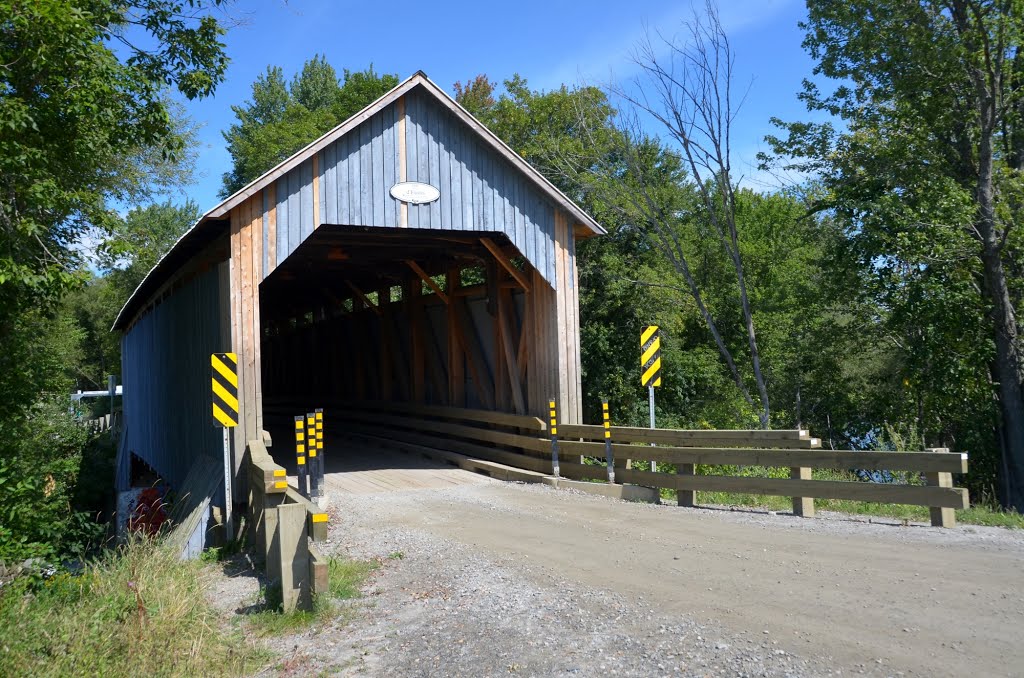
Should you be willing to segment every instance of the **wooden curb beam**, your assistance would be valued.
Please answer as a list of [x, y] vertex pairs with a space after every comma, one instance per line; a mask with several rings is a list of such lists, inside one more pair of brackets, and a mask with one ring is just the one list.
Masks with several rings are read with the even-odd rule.
[[[249, 503], [251, 529], [249, 538], [263, 550], [268, 582], [273, 587], [280, 587], [282, 608], [286, 613], [296, 609], [311, 610], [314, 594], [325, 592], [328, 586], [328, 561], [314, 543], [327, 539], [328, 515], [295, 488], [288, 485], [285, 470], [273, 462], [263, 441], [248, 441], [250, 490]], [[296, 419], [296, 436], [305, 435], [302, 425], [306, 422], [304, 416]]]

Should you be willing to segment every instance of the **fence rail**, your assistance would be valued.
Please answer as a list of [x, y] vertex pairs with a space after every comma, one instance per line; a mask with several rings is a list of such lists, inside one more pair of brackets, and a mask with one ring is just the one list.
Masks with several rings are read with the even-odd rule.
[[[970, 505], [967, 489], [953, 487], [952, 474], [968, 472], [968, 456], [941, 448], [920, 452], [878, 452], [820, 449], [820, 441], [804, 430], [746, 431], [649, 429], [614, 426], [610, 428], [616, 481], [676, 491], [679, 505], [693, 506], [697, 491], [718, 491], [792, 497], [794, 514], [810, 517], [814, 515], [814, 499], [838, 499], [929, 506], [933, 526], [955, 526], [954, 509]], [[347, 432], [418, 446], [455, 452], [540, 473], [552, 474], [551, 445], [544, 422], [537, 418], [464, 409], [369, 403], [334, 403], [333, 417], [344, 420]], [[568, 479], [606, 481], [606, 468], [584, 463], [584, 457], [604, 458], [603, 427], [588, 425], [559, 425], [560, 473]], [[862, 481], [813, 480], [812, 469], [848, 470], [857, 468], [924, 473], [925, 486], [877, 484]], [[773, 478], [698, 474], [696, 465], [731, 465], [789, 469], [790, 478]], [[675, 464], [676, 473], [642, 471], [635, 462], [643, 460]]]
[[[820, 447], [820, 439], [811, 437], [807, 430], [776, 430], [772, 431], [752, 430], [701, 430], [655, 429], [619, 426], [612, 428], [615, 439], [626, 442], [663, 444], [681, 446], [743, 447], [774, 448], [778, 447], [808, 449]], [[562, 438], [571, 439], [576, 438], [580, 439], [603, 440], [604, 427], [595, 425], [563, 425], [559, 426]]]

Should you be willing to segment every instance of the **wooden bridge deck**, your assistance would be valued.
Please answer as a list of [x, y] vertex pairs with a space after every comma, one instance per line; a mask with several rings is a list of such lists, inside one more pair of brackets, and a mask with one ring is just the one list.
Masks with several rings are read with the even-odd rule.
[[[342, 439], [335, 441], [327, 440], [325, 479], [327, 494], [341, 493], [350, 494], [370, 494], [429, 489], [440, 489], [464, 485], [482, 484], [493, 481], [488, 477], [415, 455], [350, 439]], [[276, 461], [288, 470], [290, 484], [297, 485], [294, 457], [286, 461], [280, 453], [275, 455]]]

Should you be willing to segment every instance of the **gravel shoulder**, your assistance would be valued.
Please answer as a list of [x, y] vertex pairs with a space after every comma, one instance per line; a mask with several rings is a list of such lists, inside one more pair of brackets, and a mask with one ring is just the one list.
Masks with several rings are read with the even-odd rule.
[[[965, 527], [949, 530], [857, 519], [833, 514], [813, 520], [763, 513], [634, 504], [538, 486], [490, 482], [451, 488], [332, 496], [328, 551], [383, 562], [360, 598], [331, 625], [271, 641], [281, 660], [267, 671], [269, 675], [520, 676], [817, 676], [862, 674], [882, 676], [1024, 676], [1024, 649], [1020, 642], [1024, 619], [1024, 533], [996, 528]], [[215, 581], [213, 595], [227, 615], [251, 602], [259, 585], [249, 576]]]

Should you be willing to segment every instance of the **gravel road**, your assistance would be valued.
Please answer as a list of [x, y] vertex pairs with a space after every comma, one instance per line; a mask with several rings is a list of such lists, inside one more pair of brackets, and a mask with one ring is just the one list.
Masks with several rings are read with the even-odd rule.
[[329, 551], [361, 558], [381, 558], [383, 563], [352, 610], [330, 626], [274, 641], [284, 658], [271, 673], [391, 676], [818, 676], [862, 674], [877, 676], [1024, 676], [1024, 533], [996, 528], [962, 527], [953, 530], [865, 521], [835, 514], [807, 521], [789, 515], [626, 503], [542, 486], [489, 482], [450, 488], [332, 496]]

